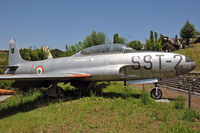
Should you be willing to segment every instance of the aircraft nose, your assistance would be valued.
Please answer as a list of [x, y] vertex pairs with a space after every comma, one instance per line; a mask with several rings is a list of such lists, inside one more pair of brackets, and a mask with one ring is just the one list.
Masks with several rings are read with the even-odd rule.
[[191, 71], [195, 69], [196, 67], [196, 65], [194, 61], [190, 58], [186, 56], [185, 55], [186, 60], [187, 61], [185, 62], [190, 64], [189, 70]]
[[179, 75], [186, 74], [195, 69], [196, 66], [194, 61], [190, 58], [186, 56], [185, 57], [185, 63], [181, 64], [183, 65], [178, 65], [176, 69], [176, 75], [178, 76]]
[[191, 71], [195, 69], [196, 67], [196, 66], [195, 62], [192, 62], [191, 67]]

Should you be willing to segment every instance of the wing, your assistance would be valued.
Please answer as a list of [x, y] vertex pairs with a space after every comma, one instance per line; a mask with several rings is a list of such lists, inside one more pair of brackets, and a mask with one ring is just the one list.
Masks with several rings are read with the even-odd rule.
[[125, 79], [129, 81], [126, 83], [131, 84], [139, 84], [154, 83], [158, 83], [158, 78], [149, 78], [137, 80], [129, 80], [132, 78], [136, 77], [141, 74], [139, 71], [139, 73], [135, 71], [134, 73], [132, 70], [133, 68], [131, 67], [137, 67], [139, 66], [129, 65], [125, 65], [121, 67], [119, 73], [120, 71], [120, 77], [123, 79]]
[[75, 78], [84, 78], [93, 76], [91, 74], [83, 73], [65, 73], [61, 74], [57, 73], [59, 74], [8, 74], [0, 75], [0, 80], [67, 80]]

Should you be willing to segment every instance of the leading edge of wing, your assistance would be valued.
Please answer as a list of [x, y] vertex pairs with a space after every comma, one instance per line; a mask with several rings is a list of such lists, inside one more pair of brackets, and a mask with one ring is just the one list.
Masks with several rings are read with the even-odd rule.
[[0, 75], [0, 80], [63, 80], [75, 78], [84, 78], [93, 76], [91, 74], [81, 73], [74, 73], [72, 74], [66, 73], [64, 74], [8, 74]]

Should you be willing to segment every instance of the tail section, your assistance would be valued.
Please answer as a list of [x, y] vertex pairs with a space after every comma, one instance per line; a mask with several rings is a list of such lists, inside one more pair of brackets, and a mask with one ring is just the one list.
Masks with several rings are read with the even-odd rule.
[[23, 63], [26, 61], [24, 60], [23, 60], [19, 52], [15, 39], [11, 39], [9, 46], [9, 62], [8, 60], [9, 66], [14, 66], [18, 64]]

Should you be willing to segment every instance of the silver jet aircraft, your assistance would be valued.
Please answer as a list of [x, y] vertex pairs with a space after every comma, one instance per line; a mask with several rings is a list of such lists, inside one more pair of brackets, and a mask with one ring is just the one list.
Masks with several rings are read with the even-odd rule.
[[38, 87], [49, 87], [48, 92], [48, 96], [60, 96], [60, 88], [56, 85], [60, 82], [70, 83], [71, 85], [83, 90], [83, 91], [88, 92], [93, 88], [96, 82], [101, 81], [128, 81], [128, 84], [149, 83], [155, 83], [155, 88], [151, 92], [151, 96], [156, 99], [160, 99], [162, 97], [162, 93], [157, 84], [162, 78], [172, 77], [188, 73], [195, 68], [195, 63], [192, 59], [180, 54], [175, 53], [157, 52], [152, 52], [136, 51], [128, 46], [121, 44], [107, 44], [99, 45], [87, 48], [69, 57], [58, 58], [54, 59], [50, 59], [38, 61], [26, 61], [22, 59], [18, 50], [16, 42], [13, 38], [10, 42], [9, 51], [9, 66], [1, 66], [1, 68], [7, 68], [4, 75], [0, 75], [0, 80], [15, 80], [12, 86], [17, 88]]

